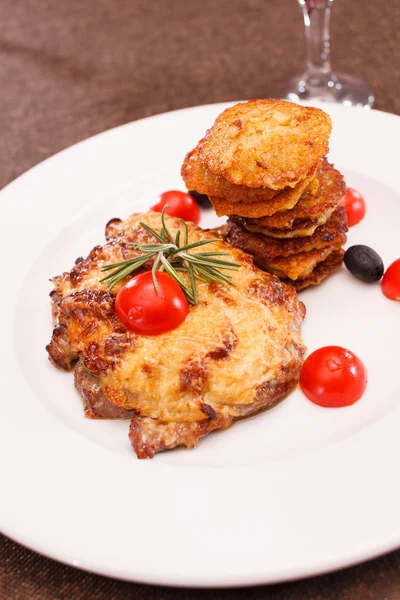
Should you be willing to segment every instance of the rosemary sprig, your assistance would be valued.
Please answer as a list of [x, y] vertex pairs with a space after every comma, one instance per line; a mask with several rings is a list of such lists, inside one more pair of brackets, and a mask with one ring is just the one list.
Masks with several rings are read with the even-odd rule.
[[[189, 303], [198, 304], [198, 293], [196, 283], [196, 279], [206, 282], [214, 281], [222, 285], [229, 284], [234, 285], [233, 281], [231, 276], [220, 271], [231, 270], [236, 270], [240, 268], [240, 264], [217, 257], [230, 255], [225, 252], [200, 252], [192, 253], [188, 251], [219, 240], [215, 238], [190, 243], [188, 228], [186, 222], [180, 218], [184, 230], [179, 229], [174, 238], [168, 228], [165, 221], [165, 213], [166, 207], [164, 207], [161, 216], [162, 227], [159, 233], [145, 223], [140, 222], [141, 226], [156, 239], [156, 243], [145, 244], [129, 243], [142, 254], [135, 257], [103, 266], [101, 270], [109, 273], [99, 281], [106, 283], [110, 291], [118, 283], [153, 258], [152, 274], [155, 290], [160, 290], [156, 275], [157, 271], [165, 271], [180, 285]], [[181, 272], [187, 272], [189, 276], [190, 286], [186, 284], [180, 275]]]

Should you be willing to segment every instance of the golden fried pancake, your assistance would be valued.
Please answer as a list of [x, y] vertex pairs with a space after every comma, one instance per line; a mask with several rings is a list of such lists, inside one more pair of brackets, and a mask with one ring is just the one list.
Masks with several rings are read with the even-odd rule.
[[270, 229], [263, 227], [258, 227], [251, 224], [246, 224], [246, 227], [249, 231], [261, 233], [269, 237], [290, 239], [292, 238], [312, 236], [317, 228], [325, 224], [332, 214], [336, 207], [333, 207], [316, 219], [299, 219], [293, 222], [292, 227], [287, 229], [277, 229], [279, 228]]
[[200, 157], [210, 171], [223, 177], [234, 184], [257, 188], [262, 187], [281, 189], [287, 186], [295, 187], [328, 152], [328, 142], [331, 130], [331, 118], [320, 109], [302, 106], [282, 100], [252, 100], [227, 109], [218, 116], [214, 124], [208, 132], [200, 149]]
[[210, 171], [200, 159], [199, 150], [202, 140], [195, 149], [188, 153], [185, 158], [181, 170], [182, 177], [186, 185], [188, 190], [195, 190], [202, 194], [224, 198], [234, 203], [239, 202], [269, 201], [279, 194], [279, 190], [274, 190], [262, 187], [258, 188], [251, 188], [241, 185], [235, 185], [230, 182], [220, 175], [216, 175]]
[[[323, 224], [332, 213], [344, 195], [346, 188], [343, 177], [333, 166], [324, 160], [318, 169], [316, 175], [297, 204], [290, 210], [280, 211], [270, 216], [263, 217], [249, 221], [247, 226], [263, 227], [270, 230], [275, 229], [294, 229], [298, 220], [310, 219], [319, 224]], [[326, 220], [321, 220], [324, 216]]]
[[313, 271], [318, 263], [325, 260], [337, 248], [329, 246], [325, 248], [314, 250], [307, 252], [301, 252], [295, 255], [284, 257], [278, 257], [269, 261], [255, 257], [254, 258], [255, 263], [260, 267], [275, 275], [285, 280], [289, 279], [294, 280], [303, 279], [309, 276]]
[[336, 210], [326, 224], [318, 228], [312, 236], [287, 239], [281, 239], [273, 238], [257, 233], [251, 232], [246, 229], [246, 220], [235, 217], [230, 217], [228, 221], [228, 227], [226, 235], [226, 239], [235, 246], [253, 255], [256, 260], [261, 260], [269, 262], [277, 257], [286, 257], [316, 250], [320, 250], [326, 248], [339, 247], [346, 242], [347, 221], [345, 209], [340, 206]]
[[343, 262], [343, 259], [345, 252], [342, 248], [333, 252], [323, 261], [317, 264], [313, 271], [308, 276], [303, 279], [298, 279], [295, 281], [288, 279], [282, 278], [283, 282], [293, 285], [298, 292], [311, 285], [317, 285], [330, 275], [339, 270]]
[[218, 216], [231, 215], [237, 215], [254, 218], [272, 215], [276, 212], [293, 208], [300, 199], [307, 187], [314, 178], [315, 167], [308, 176], [293, 189], [288, 187], [270, 200], [266, 201], [253, 201], [249, 203], [245, 200], [241, 202], [233, 202], [222, 197], [209, 196], [212, 203], [215, 211]]
[[[205, 166], [200, 157], [199, 149], [203, 141], [202, 139], [195, 149], [187, 154], [181, 169], [181, 175], [188, 189], [195, 190], [200, 193], [231, 201], [233, 203], [248, 203], [269, 201], [281, 194], [285, 191], [285, 196], [282, 198], [289, 199], [292, 194], [296, 194], [296, 198], [300, 191], [305, 189], [302, 181], [295, 189], [288, 187], [281, 190], [274, 190], [262, 187], [258, 188], [252, 188], [241, 185], [234, 185], [223, 177], [213, 173]], [[316, 168], [313, 168], [307, 176], [306, 180], [312, 182], [312, 177], [316, 172]]]

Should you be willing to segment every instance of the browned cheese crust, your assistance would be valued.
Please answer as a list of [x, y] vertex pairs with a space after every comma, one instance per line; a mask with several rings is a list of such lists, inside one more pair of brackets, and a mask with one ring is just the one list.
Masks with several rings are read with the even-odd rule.
[[210, 171], [225, 178], [233, 184], [256, 188], [263, 187], [274, 189], [281, 189], [287, 186], [293, 187], [307, 176], [307, 175], [328, 152], [328, 142], [331, 131], [331, 121], [329, 116], [320, 109], [305, 107], [281, 100], [252, 100], [227, 109], [220, 114], [207, 134], [200, 148], [201, 159]]
[[251, 254], [258, 260], [263, 260], [265, 263], [271, 261], [277, 257], [286, 257], [300, 253], [308, 252], [334, 246], [342, 246], [346, 241], [347, 221], [345, 209], [339, 206], [332, 215], [325, 225], [317, 228], [312, 236], [305, 237], [301, 237], [286, 239], [269, 237], [260, 233], [256, 233], [248, 231], [246, 221], [237, 217], [229, 217], [226, 235], [226, 239], [236, 247], [240, 248]]
[[[75, 369], [75, 383], [85, 402], [87, 417], [132, 418], [130, 439], [139, 458], [152, 457], [155, 452], [181, 445], [191, 447], [213, 429], [226, 427], [234, 420], [272, 406], [297, 384], [305, 350], [299, 333], [305, 310], [294, 289], [255, 267], [250, 257], [222, 240], [208, 245], [206, 250], [228, 252], [226, 259], [241, 263], [241, 269], [233, 273], [235, 286], [221, 286], [214, 283], [198, 282], [199, 303], [191, 308], [185, 321], [175, 330], [156, 336], [142, 336], [129, 331], [120, 321], [114, 310], [114, 298], [123, 282], [110, 293], [101, 280], [101, 266], [137, 255], [129, 242], [149, 243], [155, 240], [138, 224], [141, 219], [156, 229], [161, 229], [160, 213], [148, 213], [144, 215], [134, 215], [125, 221], [113, 220], [107, 227], [108, 242], [103, 246], [95, 247], [85, 259], [79, 259], [72, 270], [54, 278], [53, 304], [54, 332], [47, 349], [51, 360], [57, 367], [67, 370]], [[188, 223], [190, 241], [209, 239], [215, 235]], [[167, 217], [167, 225], [174, 234], [181, 225], [177, 218]]]

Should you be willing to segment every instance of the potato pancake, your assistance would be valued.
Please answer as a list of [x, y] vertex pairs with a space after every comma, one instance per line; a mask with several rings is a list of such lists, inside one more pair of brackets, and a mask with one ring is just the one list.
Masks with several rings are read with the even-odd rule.
[[212, 203], [215, 211], [218, 216], [238, 214], [244, 216], [255, 218], [262, 216], [267, 216], [273, 214], [277, 211], [281, 211], [293, 208], [297, 203], [310, 183], [314, 178], [315, 168], [311, 174], [307, 177], [293, 189], [287, 187], [273, 198], [268, 201], [254, 201], [249, 203], [245, 201], [237, 202], [233, 202], [220, 197], [210, 196], [210, 200]]
[[226, 233], [226, 239], [235, 246], [244, 250], [254, 256], [257, 261], [262, 260], [267, 263], [277, 257], [285, 257], [314, 250], [318, 250], [332, 246], [340, 246], [344, 244], [346, 240], [347, 222], [346, 213], [344, 207], [339, 206], [325, 225], [317, 228], [312, 236], [286, 239], [281, 239], [269, 237], [260, 233], [251, 232], [247, 230], [246, 220], [238, 217], [230, 217], [228, 220], [228, 225]]
[[283, 279], [288, 279], [292, 280], [303, 279], [310, 275], [318, 263], [325, 260], [335, 249], [334, 247], [325, 247], [325, 248], [303, 252], [285, 257], [277, 257], [267, 261], [263, 259], [254, 258], [257, 265], [264, 267], [268, 272], [275, 274]]
[[329, 116], [320, 109], [302, 106], [282, 100], [252, 100], [246, 103], [238, 104], [222, 112], [208, 131], [200, 148], [200, 157], [210, 171], [225, 178], [233, 184], [256, 188], [265, 187], [278, 190], [287, 186], [294, 187], [307, 176], [307, 175], [328, 152], [328, 142], [331, 131], [331, 121]]
[[295, 281], [288, 279], [281, 279], [289, 284], [293, 285], [298, 292], [312, 285], [313, 286], [320, 284], [325, 279], [332, 274], [340, 269], [342, 265], [345, 252], [343, 249], [338, 249], [333, 252], [323, 261], [317, 264], [312, 272], [308, 276]]
[[346, 188], [343, 177], [344, 176], [325, 160], [319, 167], [312, 183], [308, 186], [303, 195], [298, 202], [291, 210], [279, 211], [270, 216], [266, 216], [256, 219], [249, 219], [246, 224], [269, 229], [288, 229], [295, 227], [296, 221], [307, 219], [312, 219], [316, 222], [322, 218], [331, 214], [344, 196]]
[[[282, 190], [274, 190], [264, 187], [256, 188], [252, 188], [241, 185], [235, 185], [228, 181], [220, 175], [216, 175], [209, 170], [202, 161], [200, 157], [199, 147], [201, 147], [202, 140], [197, 147], [186, 155], [181, 171], [181, 175], [188, 189], [197, 191], [197, 192], [229, 201], [232, 205], [239, 203], [241, 208], [243, 204], [252, 203], [267, 203], [270, 208], [269, 212], [279, 210], [284, 210], [280, 207], [284, 205], [289, 206], [292, 202], [291, 198], [292, 194], [295, 202], [299, 199], [306, 188], [307, 184], [311, 182], [316, 172], [317, 168], [313, 167], [307, 175], [304, 181], [300, 182], [295, 188], [287, 187]], [[226, 214], [236, 214], [231, 212]]]

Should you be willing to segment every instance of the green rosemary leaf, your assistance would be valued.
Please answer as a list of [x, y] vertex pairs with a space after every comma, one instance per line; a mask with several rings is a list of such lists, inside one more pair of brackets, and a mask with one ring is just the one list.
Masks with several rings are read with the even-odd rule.
[[113, 273], [108, 274], [108, 275], [100, 280], [101, 282], [105, 281], [110, 291], [113, 287], [123, 279], [129, 275], [134, 271], [145, 264], [148, 260], [148, 256], [137, 257], [141, 259], [133, 263], [128, 264], [125, 268], [120, 267]]
[[195, 280], [195, 276], [194, 269], [192, 264], [188, 263], [188, 266], [187, 264], [190, 279], [194, 303], [197, 304], [198, 300], [197, 288]]
[[176, 271], [163, 255], [161, 257], [161, 261], [167, 273], [171, 276], [178, 282], [190, 303], [195, 304], [195, 300], [191, 291], [186, 285], [186, 284]]
[[174, 277], [174, 278], [179, 284], [182, 288], [186, 288], [188, 292], [190, 292], [189, 288], [186, 285], [186, 284], [181, 277], [180, 277], [175, 269], [167, 259], [162, 255], [161, 255], [160, 259], [162, 263], [163, 267], [167, 273]]
[[145, 223], [144, 222], [140, 222], [140, 225], [149, 233], [157, 239], [162, 243], [165, 243], [166, 240], [160, 235], [152, 228]]
[[166, 243], [164, 244], [158, 243], [160, 244], [138, 244], [134, 245], [134, 248], [138, 251], [145, 253], [152, 253], [165, 252], [169, 250], [175, 250], [176, 247], [175, 244], [170, 244]]
[[158, 293], [159, 289], [159, 286], [156, 275], [157, 270], [162, 256], [162, 252], [159, 252], [153, 264], [152, 271], [152, 277], [155, 289]]
[[207, 283], [209, 280], [206, 279], [197, 269], [194, 265], [192, 265], [194, 274], [196, 278], [203, 282]]
[[200, 262], [204, 265], [208, 265], [213, 266], [217, 268], [233, 270], [237, 270], [241, 267], [238, 264], [230, 261], [224, 261], [213, 258], [203, 257], [200, 253], [196, 254], [192, 254], [182, 253], [182, 258], [190, 261], [194, 263], [200, 263]]
[[[213, 238], [189, 243], [189, 230], [186, 222], [180, 218], [184, 230], [178, 228], [174, 238], [165, 223], [165, 206], [161, 215], [162, 226], [159, 233], [146, 223], [140, 222], [141, 226], [157, 241], [149, 244], [129, 243], [133, 248], [141, 254], [132, 258], [102, 266], [101, 270], [108, 273], [100, 281], [105, 282], [111, 292], [113, 287], [149, 261], [154, 259], [151, 271], [155, 289], [159, 292], [159, 283], [157, 279], [157, 271], [165, 271], [179, 284], [189, 303], [194, 304], [198, 303], [198, 294], [196, 279], [205, 282], [213, 281], [221, 285], [234, 284], [231, 276], [221, 271], [235, 271], [240, 268], [240, 264], [227, 260], [223, 260], [219, 257], [229, 256], [229, 252], [219, 252], [215, 251], [190, 253], [189, 250], [194, 249], [213, 242], [218, 242], [220, 238]], [[190, 287], [180, 275], [181, 271], [189, 274]], [[184, 246], [179, 246], [182, 240]]]
[[187, 246], [188, 244], [188, 227], [186, 221], [185, 221], [182, 219], [180, 219], [180, 222], [183, 224], [184, 228], [184, 246]]
[[221, 283], [224, 282], [228, 283], [233, 286], [235, 286], [231, 276], [225, 274], [215, 269], [211, 268], [209, 268], [209, 273], [210, 271], [211, 276], [213, 276], [215, 281], [217, 281]]
[[214, 281], [223, 285], [227, 283], [234, 285], [231, 277], [220, 272], [210, 267], [205, 267], [201, 265], [196, 265], [196, 269], [209, 281]]
[[113, 269], [114, 270], [119, 266], [125, 265], [124, 266], [128, 265], [126, 260], [124, 261], [122, 261], [105, 265], [104, 264], [101, 268], [102, 273]]
[[202, 245], [209, 244], [209, 243], [221, 241], [220, 239], [216, 238], [211, 238], [213, 239], [205, 240], [200, 240], [187, 245], [183, 246], [175, 251], [178, 252], [186, 251], [189, 249], [202, 246]]
[[[105, 272], [113, 269], [117, 269], [119, 267], [125, 267], [138, 261], [141, 261], [144, 257], [144, 255], [142, 254], [125, 260], [113, 263], [108, 264], [101, 267], [101, 271]], [[146, 256], [147, 260], [152, 257]]]
[[169, 231], [165, 222], [165, 213], [167, 206], [164, 206], [164, 207], [161, 214], [161, 220], [163, 228], [165, 233], [166, 239], [173, 243], [173, 237], [171, 233]]
[[214, 278], [206, 269], [204, 269], [198, 265], [197, 265], [193, 268], [195, 268], [196, 275], [199, 279], [201, 275], [201, 277], [203, 282], [209, 282], [215, 279]]
[[[209, 257], [210, 256], [229, 256], [231, 255], [227, 252], [220, 252], [216, 251], [214, 252], [208, 252], [196, 253], [196, 255], [201, 254], [201, 256], [205, 256]], [[233, 264], [237, 264], [239, 263], [235, 263]]]
[[[118, 268], [124, 268], [137, 263], [143, 264], [144, 259], [146, 259], [145, 262], [151, 258], [151, 256], [142, 254], [137, 256], [136, 256], [126, 260], [108, 264], [101, 267], [102, 272], [107, 271], [114, 269], [116, 273]], [[156, 251], [152, 253], [153, 255], [159, 253]]]

